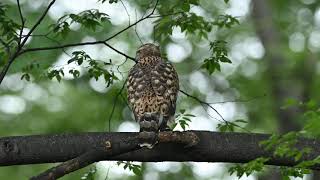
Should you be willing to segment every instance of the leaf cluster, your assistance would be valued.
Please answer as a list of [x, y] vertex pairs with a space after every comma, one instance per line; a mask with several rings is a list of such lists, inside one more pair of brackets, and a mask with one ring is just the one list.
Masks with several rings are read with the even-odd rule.
[[313, 160], [301, 161], [303, 156], [307, 155], [313, 150], [310, 148], [306, 147], [302, 149], [299, 149], [295, 147], [299, 137], [301, 136], [301, 134], [297, 132], [290, 132], [286, 134], [281, 136], [277, 135], [272, 135], [268, 140], [264, 141], [263, 141], [259, 144], [264, 147], [266, 150], [273, 151], [275, 156], [290, 158], [293, 158], [296, 162], [300, 162], [298, 164], [292, 167], [280, 167], [280, 170], [283, 177], [283, 179], [290, 180], [289, 176], [297, 177], [301, 177], [301, 178], [306, 174], [310, 174], [311, 172], [310, 167], [320, 164], [320, 158], [319, 156]]
[[238, 19], [235, 17], [227, 14], [225, 15], [219, 15], [213, 23], [212, 21], [212, 25], [216, 25], [221, 28], [225, 27], [226, 28], [230, 28], [235, 25], [239, 25], [240, 23]]
[[185, 130], [187, 126], [188, 128], [189, 126], [190, 121], [191, 123], [191, 118], [194, 117], [195, 117], [195, 115], [187, 113], [185, 113], [186, 111], [185, 109], [181, 109], [179, 113], [175, 115], [175, 121], [171, 127], [170, 127], [172, 130], [179, 124], [182, 129]]
[[9, 6], [4, 4], [0, 2], [0, 36], [2, 41], [6, 44], [10, 46], [11, 43], [15, 41], [17, 42], [19, 38], [18, 37], [17, 31], [22, 27], [7, 16], [7, 13]]
[[65, 15], [58, 19], [57, 23], [56, 24], [52, 24], [50, 27], [54, 33], [58, 33], [56, 34], [63, 36], [61, 37], [66, 37], [70, 31], [70, 25], [74, 23], [77, 23], [89, 30], [96, 31], [97, 26], [102, 26], [102, 23], [110, 23], [109, 19], [110, 19], [108, 14], [100, 12], [96, 9], [89, 9], [91, 10], [86, 10], [81, 12], [77, 14], [69, 14]]
[[155, 20], [156, 26], [155, 37], [159, 39], [163, 39], [171, 35], [174, 27], [180, 27], [181, 31], [181, 32], [185, 32], [188, 34], [196, 34], [200, 38], [202, 37], [207, 38], [207, 33], [211, 31], [212, 27], [210, 23], [211, 22], [205, 21], [203, 17], [199, 16], [194, 13], [186, 12], [182, 12], [174, 16], [169, 16], [161, 18], [156, 21]]
[[249, 123], [245, 120], [241, 119], [238, 119], [232, 122], [226, 121], [225, 121], [221, 123], [218, 124], [217, 127], [218, 128], [220, 132], [234, 132], [236, 127], [241, 127], [241, 126], [237, 124], [242, 123], [246, 124]]
[[117, 164], [118, 166], [123, 165], [124, 170], [125, 169], [128, 169], [134, 173], [136, 175], [137, 175], [141, 176], [142, 172], [141, 167], [140, 165], [134, 164], [132, 162], [128, 161], [118, 161]]
[[[72, 54], [72, 58], [68, 60], [67, 64], [75, 63], [79, 65], [85, 64], [88, 66], [84, 69], [86, 69], [89, 76], [90, 77], [96, 79], [94, 80], [98, 80], [101, 75], [104, 79], [107, 84], [107, 88], [108, 87], [112, 84], [113, 84], [114, 80], [118, 80], [113, 71], [106, 68], [107, 66], [112, 65], [112, 62], [105, 62], [97, 60], [92, 59], [86, 52], [82, 51], [74, 51]], [[59, 69], [53, 69], [48, 71], [47, 76], [50, 79], [56, 78], [59, 82], [61, 81], [61, 77], [65, 76], [64, 75], [63, 67]], [[71, 69], [70, 68], [69, 73], [73, 75], [74, 79], [80, 77], [80, 71], [79, 71], [75, 69]]]
[[210, 43], [211, 56], [210, 57], [205, 59], [203, 64], [202, 64], [201, 68], [206, 69], [211, 75], [215, 70], [221, 71], [220, 63], [232, 63], [230, 59], [228, 57], [228, 53], [227, 48], [226, 46], [227, 42], [221, 40], [217, 40]]
[[264, 163], [268, 161], [269, 159], [270, 158], [261, 157], [247, 163], [241, 164], [243, 165], [238, 164], [234, 166], [229, 168], [228, 171], [230, 174], [231, 175], [235, 173], [236, 174], [238, 178], [240, 178], [244, 175], [248, 176], [252, 174], [254, 172], [258, 172], [262, 170], [264, 166]]
[[95, 175], [97, 171], [96, 167], [94, 167], [92, 168], [79, 179], [84, 180], [94, 180], [95, 179]]
[[38, 63], [33, 62], [29, 64], [22, 68], [23, 75], [22, 75], [20, 79], [22, 80], [25, 79], [26, 81], [30, 81], [30, 73], [36, 69], [39, 69], [40, 68], [40, 64]]
[[212, 21], [208, 20], [204, 17], [196, 14], [190, 11], [191, 8], [195, 6], [200, 6], [199, 0], [174, 0], [169, 3], [165, 3], [160, 1], [158, 9], [160, 18], [154, 22], [155, 24], [155, 38], [162, 40], [168, 38], [172, 33], [174, 27], [180, 27], [181, 31], [191, 35], [196, 35], [196, 37], [200, 39], [203, 38], [208, 39], [208, 34], [212, 29], [213, 26], [217, 26], [221, 28], [223, 27], [230, 28], [234, 25], [240, 22], [234, 17], [230, 15], [222, 15], [218, 16], [216, 20]]
[[291, 108], [297, 107], [301, 109], [304, 109], [305, 111], [300, 119], [304, 122], [303, 133], [308, 136], [315, 137], [320, 137], [320, 130], [319, 132], [320, 126], [320, 111], [319, 104], [314, 100], [312, 100], [312, 99], [306, 102], [301, 102], [297, 100], [292, 98], [289, 98], [285, 100], [284, 104], [281, 108], [285, 110]]
[[294, 158], [295, 161], [299, 161], [302, 157], [302, 156], [307, 154], [311, 152], [311, 149], [309, 148], [297, 149], [295, 146], [298, 141], [298, 139], [300, 136], [300, 134], [296, 132], [289, 132], [289, 133], [282, 135], [278, 135], [274, 134], [267, 140], [260, 142], [260, 144], [265, 150], [269, 151], [273, 151], [275, 156], [290, 158]]

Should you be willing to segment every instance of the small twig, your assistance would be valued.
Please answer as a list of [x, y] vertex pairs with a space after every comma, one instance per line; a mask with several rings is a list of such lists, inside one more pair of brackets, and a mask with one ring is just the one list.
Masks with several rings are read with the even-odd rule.
[[[223, 117], [211, 104], [200, 99], [187, 93], [182, 90], [178, 90], [182, 93], [188, 97], [192, 98], [199, 102], [201, 105], [205, 105], [209, 107], [211, 109], [215, 111], [222, 120], [224, 122], [227, 124], [232, 124], [232, 125], [241, 129], [247, 132], [251, 132], [250, 131], [232, 122], [225, 120]], [[208, 114], [211, 118], [212, 118], [212, 116]], [[220, 119], [219, 121], [221, 122]]]
[[20, 17], [21, 21], [21, 28], [19, 33], [19, 37], [18, 46], [20, 48], [21, 41], [22, 39], [22, 35], [25, 23], [25, 21], [23, 17], [20, 3], [20, 0], [17, 0], [17, 3]]
[[225, 101], [213, 102], [208, 102], [211, 104], [221, 104], [233, 102], [234, 103], [244, 103], [256, 100], [260, 98], [265, 97], [268, 95], [266, 94], [262, 94], [264, 95], [260, 95], [252, 98], [247, 99], [243, 99], [229, 100]]
[[120, 0], [121, 3], [124, 8], [125, 11], [128, 17], [129, 25], [128, 23], [129, 27], [131, 23], [130, 19], [130, 15], [125, 5], [122, 0]]
[[28, 52], [39, 51], [51, 50], [64, 48], [77, 46], [90, 45], [102, 44], [105, 42], [103, 41], [92, 41], [92, 42], [76, 43], [67, 44], [55, 46], [42, 47], [34, 48], [28, 48], [23, 50], [18, 54], [21, 55]]
[[107, 172], [107, 173], [104, 180], [108, 180], [110, 170], [111, 166], [109, 166]]
[[126, 79], [121, 88], [115, 97], [114, 100], [113, 106], [109, 117], [108, 120], [108, 131], [111, 132], [111, 120], [113, 116], [115, 109], [116, 103], [117, 105], [117, 100], [119, 96], [119, 94], [120, 96], [122, 92], [125, 87], [127, 80], [128, 79]]
[[120, 71], [120, 69], [119, 68], [124, 65], [127, 61], [129, 59], [126, 58], [121, 64], [117, 65], [117, 73], [118, 71], [121, 75], [123, 79], [124, 78], [123, 75], [124, 72], [128, 72], [128, 70], [126, 71]]
[[121, 94], [120, 95], [123, 101], [130, 110], [130, 107], [125, 97]]
[[[137, 31], [137, 26], [139, 25], [135, 26], [135, 28], [134, 29], [137, 36], [142, 46], [143, 43]], [[137, 20], [137, 13], [135, 9], [135, 17]]]
[[119, 54], [120, 54], [127, 58], [128, 59], [130, 59], [134, 61], [135, 62], [137, 62], [136, 59], [130, 56], [129, 56], [122, 52], [116, 49], [107, 43], [105, 42], [102, 43], [105, 45]]
[[184, 13], [185, 12], [177, 12], [175, 13], [169, 14], [157, 15], [153, 15], [148, 18], [159, 18], [169, 16], [171, 16]]
[[3, 80], [5, 76], [9, 69], [9, 68], [13, 62], [14, 60], [17, 56], [17, 54], [12, 54], [14, 55], [11, 55], [8, 61], [4, 66], [0, 74], [0, 85]]
[[[29, 36], [36, 37], [43, 37], [59, 45], [60, 45], [62, 44], [58, 41], [48, 36], [50, 35], [47, 34], [34, 34]], [[71, 57], [71, 55], [66, 52], [65, 48], [62, 48], [62, 52], [64, 52], [67, 56]], [[24, 37], [27, 35], [22, 35], [22, 37]]]
[[203, 104], [207, 105], [209, 107], [216, 112], [223, 121], [226, 121], [223, 117], [211, 104], [200, 99], [187, 93], [182, 90], [179, 90], [179, 91], [188, 97], [190, 97], [194, 99], [200, 103]]
[[27, 34], [23, 41], [22, 40], [21, 46], [25, 46], [24, 45], [28, 39], [29, 37], [37, 27], [39, 24], [40, 26], [40, 24], [48, 12], [49, 10], [55, 2], [57, 0], [52, 0], [48, 6], [38, 20], [35, 24], [30, 30]]
[[[22, 48], [25, 44], [32, 32], [34, 31], [44, 18], [52, 5], [54, 4], [55, 0], [52, 0], [46, 9], [38, 20], [35, 24], [27, 34], [23, 41], [20, 44], [16, 50], [10, 57], [8, 61], [4, 66], [0, 74], [0, 85], [3, 80], [11, 65], [18, 56], [21, 55], [22, 50], [23, 52]], [[19, 11], [20, 13], [20, 8]]]

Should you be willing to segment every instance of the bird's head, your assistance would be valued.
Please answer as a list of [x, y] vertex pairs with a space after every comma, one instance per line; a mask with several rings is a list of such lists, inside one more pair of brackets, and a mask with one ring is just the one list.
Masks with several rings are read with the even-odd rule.
[[146, 57], [151, 56], [159, 56], [159, 57], [161, 56], [160, 47], [155, 45], [155, 44], [150, 43], [146, 43], [139, 47], [136, 53], [136, 59], [138, 62]]

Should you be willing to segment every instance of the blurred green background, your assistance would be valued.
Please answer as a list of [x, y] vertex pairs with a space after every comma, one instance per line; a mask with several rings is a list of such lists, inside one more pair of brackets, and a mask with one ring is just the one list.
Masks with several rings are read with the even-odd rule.
[[[221, 14], [228, 14], [237, 18], [240, 23], [228, 28], [215, 26], [207, 33], [207, 39], [199, 35], [199, 27], [182, 32], [179, 26], [156, 28], [155, 18], [147, 19], [108, 42], [113, 46], [134, 58], [137, 47], [142, 43], [155, 42], [161, 46], [162, 53], [175, 65], [179, 75], [181, 89], [205, 101], [210, 102], [226, 120], [245, 119], [249, 124], [240, 124], [252, 132], [265, 133], [283, 133], [300, 129], [304, 122], [298, 117], [302, 110], [298, 108], [281, 108], [290, 98], [305, 102], [311, 99], [316, 102], [319, 100], [319, 81], [320, 65], [319, 61], [320, 41], [320, 1], [312, 0], [279, 1], [275, 0], [264, 1], [260, 0], [230, 0], [227, 4], [223, 1], [199, 0], [200, 4], [182, 8], [182, 1], [161, 1], [156, 13], [164, 14], [171, 9], [178, 8], [186, 9], [211, 22]], [[115, 98], [122, 87], [128, 71], [135, 64], [103, 45], [92, 45], [53, 50], [26, 53], [18, 58], [13, 64], [9, 72], [0, 86], [0, 136], [47, 134], [67, 132], [106, 131], [138, 131], [138, 126], [135, 122], [126, 102], [126, 93], [124, 89], [122, 95]], [[125, 0], [112, 3], [93, 0], [57, 0], [42, 23], [32, 35], [45, 34], [50, 31], [50, 25], [56, 23], [61, 16], [72, 13], [76, 14], [89, 9], [96, 9], [109, 15], [109, 20], [93, 31], [74, 22], [70, 27], [70, 32], [64, 37], [49, 34], [48, 37], [40, 36], [32, 36], [26, 47], [40, 47], [105, 39], [140, 18], [151, 10], [155, 2], [141, 0], [135, 1]], [[114, 162], [101, 162], [66, 176], [62, 179], [79, 179], [96, 166], [95, 179], [210, 179], [238, 179], [234, 175], [230, 176], [227, 170], [230, 164], [220, 163], [189, 163], [167, 162], [142, 164], [142, 174], [138, 176]], [[220, 117], [210, 108], [204, 107], [192, 99], [179, 94], [177, 111], [183, 109], [196, 116], [186, 129], [217, 131]], [[103, 76], [96, 80], [87, 74], [86, 65], [68, 64], [67, 62], [72, 56], [72, 51], [84, 51], [93, 59], [107, 62], [111, 60], [114, 65], [107, 67], [118, 79], [108, 88]], [[211, 75], [201, 68], [204, 59], [210, 57], [209, 41], [222, 40], [227, 42], [228, 56], [233, 63], [221, 63], [221, 72], [216, 71]], [[45, 164], [4, 167], [0, 167], [0, 179], [26, 179], [45, 170], [55, 164]], [[26, 21], [25, 35], [43, 11], [50, 1], [35, 0], [21, 0], [22, 11]], [[270, 167], [266, 172], [250, 175], [241, 179], [279, 179], [276, 167]], [[20, 23], [16, 1], [10, 0], [2, 0], [1, 3], [8, 5], [7, 15], [17, 23]], [[44, 73], [53, 69], [61, 69], [66, 73], [60, 82], [48, 79]], [[78, 69], [81, 75], [75, 79], [68, 73], [70, 69]], [[4, 66], [5, 50], [1, 45], [0, 65]], [[31, 81], [21, 80], [21, 75], [27, 72], [31, 75]], [[306, 179], [319, 179], [319, 175], [315, 174], [304, 177]], [[26, 70], [31, 64], [38, 64], [38, 68]], [[115, 103], [115, 108], [109, 125], [108, 121]], [[185, 0], [186, 4], [192, 4], [191, 0]], [[183, 130], [178, 125], [177, 130]], [[169, 28], [173, 32], [166, 32]]]

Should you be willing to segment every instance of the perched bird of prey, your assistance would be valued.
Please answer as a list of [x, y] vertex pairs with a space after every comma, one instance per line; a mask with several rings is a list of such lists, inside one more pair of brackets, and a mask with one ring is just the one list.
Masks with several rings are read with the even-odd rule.
[[[149, 43], [147, 43], [138, 48], [136, 55], [136, 59], [137, 63], [130, 70], [127, 83], [128, 101], [131, 107], [135, 117], [135, 119], [140, 125], [140, 132], [146, 133], [146, 136], [168, 129], [168, 121], [174, 120], [174, 116], [176, 108], [176, 101], [179, 88], [179, 83], [178, 76], [172, 64], [168, 62], [165, 62], [161, 55], [159, 46]], [[153, 147], [151, 146], [157, 142], [151, 142], [147, 140], [139, 145], [142, 146]]]

